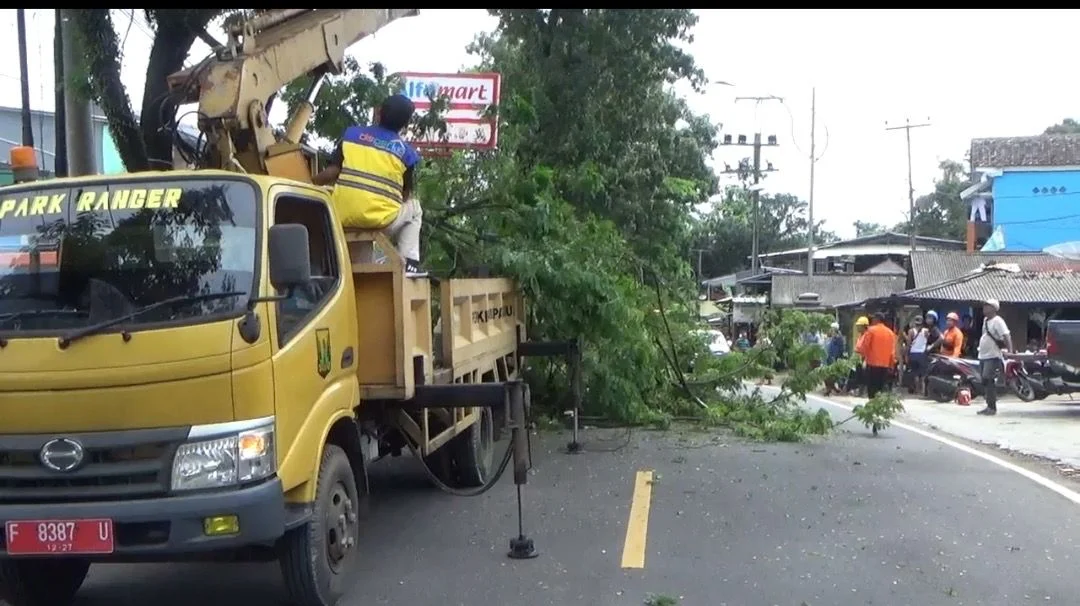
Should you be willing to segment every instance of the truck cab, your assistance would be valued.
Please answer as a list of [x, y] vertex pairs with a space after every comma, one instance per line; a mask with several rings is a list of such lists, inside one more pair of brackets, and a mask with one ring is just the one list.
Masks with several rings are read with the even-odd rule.
[[[168, 561], [224, 551], [261, 550], [279, 557], [293, 598], [303, 604], [333, 604], [347, 586], [347, 564], [354, 556], [358, 501], [366, 491], [365, 465], [406, 445], [430, 463], [444, 454], [459, 470], [441, 478], [471, 486], [491, 481], [492, 409], [404, 410], [422, 384], [506, 381], [515, 377], [520, 300], [509, 280], [451, 281], [443, 286], [444, 347], [437, 357], [431, 329], [431, 287], [426, 279], [405, 279], [399, 266], [352, 263], [350, 250], [373, 239], [344, 233], [323, 188], [282, 178], [203, 170], [48, 180], [0, 188], [0, 410], [0, 596], [13, 605], [69, 603], [94, 561]], [[481, 311], [510, 309], [493, 319]]]

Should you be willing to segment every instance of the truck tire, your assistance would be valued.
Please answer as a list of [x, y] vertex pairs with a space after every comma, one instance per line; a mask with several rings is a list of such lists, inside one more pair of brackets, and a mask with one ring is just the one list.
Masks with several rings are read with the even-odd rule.
[[65, 606], [72, 603], [75, 596], [87, 576], [91, 564], [88, 560], [68, 559], [50, 559], [12, 560], [0, 560], [0, 602], [6, 601], [11, 606]]
[[285, 583], [294, 604], [301, 606], [335, 606], [349, 588], [357, 555], [360, 496], [354, 471], [344, 450], [333, 444], [327, 444], [324, 448], [317, 481], [316, 498], [312, 519], [305, 525], [288, 532], [281, 540], [279, 560]]
[[481, 407], [479, 414], [479, 419], [449, 445], [457, 472], [459, 488], [476, 488], [484, 485], [494, 472], [494, 421], [492, 409], [488, 407]]

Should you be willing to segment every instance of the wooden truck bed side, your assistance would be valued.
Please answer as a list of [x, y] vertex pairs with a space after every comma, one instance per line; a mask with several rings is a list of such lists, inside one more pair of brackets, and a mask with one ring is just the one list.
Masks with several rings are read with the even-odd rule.
[[[523, 336], [523, 298], [511, 279], [501, 278], [443, 280], [437, 285], [442, 335], [441, 351], [436, 353], [432, 327], [432, 284], [430, 280], [405, 278], [403, 261], [382, 232], [345, 230], [353, 272], [359, 335], [357, 358], [357, 373], [363, 400], [404, 401], [412, 399], [418, 384], [502, 382], [518, 376], [516, 349], [519, 330]], [[425, 455], [434, 451], [479, 419], [477, 408], [435, 408], [412, 412], [398, 411], [398, 421]], [[376, 246], [386, 257], [386, 263], [374, 263]]]

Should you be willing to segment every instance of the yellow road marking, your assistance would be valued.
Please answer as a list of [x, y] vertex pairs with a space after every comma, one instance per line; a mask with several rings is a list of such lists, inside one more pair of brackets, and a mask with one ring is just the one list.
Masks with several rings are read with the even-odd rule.
[[622, 568], [644, 568], [647, 535], [653, 476], [653, 470], [641, 470], [636, 473], [635, 485], [632, 498], [622, 557]]

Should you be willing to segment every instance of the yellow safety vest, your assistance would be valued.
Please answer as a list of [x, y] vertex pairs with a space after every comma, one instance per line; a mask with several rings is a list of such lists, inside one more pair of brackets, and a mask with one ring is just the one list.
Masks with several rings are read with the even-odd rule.
[[342, 139], [342, 166], [333, 194], [334, 204], [344, 226], [365, 229], [382, 229], [392, 224], [401, 209], [405, 171], [419, 162], [419, 154], [394, 132], [378, 127], [349, 127]]

